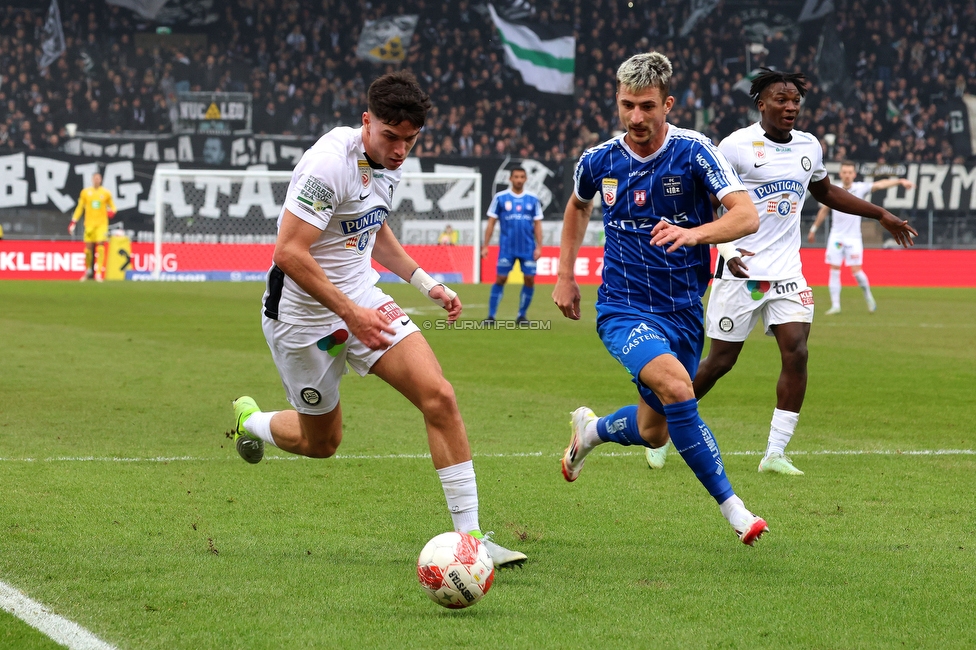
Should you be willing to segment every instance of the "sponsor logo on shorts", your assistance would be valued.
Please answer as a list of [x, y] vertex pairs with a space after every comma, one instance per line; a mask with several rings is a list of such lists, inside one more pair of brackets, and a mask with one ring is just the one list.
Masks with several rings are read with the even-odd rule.
[[734, 324], [732, 319], [728, 317], [722, 317], [719, 322], [719, 329], [724, 332], [730, 332], [734, 328]]
[[765, 281], [751, 280], [747, 282], [747, 289], [750, 293], [753, 300], [761, 300], [769, 290], [771, 286], [771, 282]]
[[326, 336], [319, 340], [316, 345], [319, 349], [327, 352], [330, 356], [335, 357], [342, 351], [348, 338], [348, 331], [344, 329], [339, 329]]
[[321, 395], [315, 388], [309, 387], [301, 389], [301, 399], [307, 404], [313, 406], [318, 405], [321, 401]]
[[392, 322], [396, 319], [401, 318], [406, 318], [406, 316], [402, 309], [394, 301], [390, 301], [378, 307], [378, 311], [390, 322]]
[[628, 342], [621, 347], [621, 353], [625, 355], [636, 349], [641, 344], [648, 341], [655, 340], [667, 342], [665, 338], [654, 332], [650, 328], [646, 323], [642, 323], [637, 327], [632, 329], [628, 336]]
[[814, 299], [812, 289], [808, 288], [800, 292], [799, 295], [802, 305], [807, 306], [814, 304]]
[[799, 286], [797, 282], [776, 282], [773, 286], [774, 290], [777, 295], [784, 295], [792, 293], [796, 291]]

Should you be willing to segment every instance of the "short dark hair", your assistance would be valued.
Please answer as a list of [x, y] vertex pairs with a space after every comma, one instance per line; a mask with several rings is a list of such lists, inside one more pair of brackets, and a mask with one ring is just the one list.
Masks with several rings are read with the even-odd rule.
[[841, 167], [847, 166], [854, 167], [856, 171], [857, 170], [857, 166], [855, 162], [851, 160], [843, 160], [840, 164]]
[[760, 74], [752, 81], [749, 93], [754, 102], [757, 106], [764, 91], [775, 83], [793, 84], [796, 88], [801, 98], [805, 96], [808, 82], [805, 76], [802, 72], [787, 73], [770, 69], [762, 66]]
[[394, 126], [406, 121], [419, 128], [424, 126], [427, 113], [431, 106], [429, 95], [421, 89], [414, 75], [406, 71], [397, 71], [381, 76], [372, 82], [367, 93], [368, 111], [383, 122]]
[[525, 168], [520, 165], [516, 165], [516, 166], [511, 167], [509, 171], [511, 176], [514, 172], [519, 171], [526, 173], [526, 172]]

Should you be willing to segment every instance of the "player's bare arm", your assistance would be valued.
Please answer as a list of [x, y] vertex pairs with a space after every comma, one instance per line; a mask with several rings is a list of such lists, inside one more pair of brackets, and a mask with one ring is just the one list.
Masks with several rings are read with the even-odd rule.
[[823, 204], [819, 209], [814, 223], [811, 227], [808, 233], [808, 240], [811, 244], [815, 242], [815, 233], [824, 222], [831, 209]]
[[660, 246], [670, 245], [666, 252], [672, 252], [683, 246], [691, 246], [703, 244], [719, 244], [732, 241], [757, 231], [759, 227], [759, 219], [758, 214], [747, 192], [743, 191], [736, 191], [726, 194], [721, 201], [722, 205], [726, 208], [726, 212], [721, 218], [694, 228], [683, 228], [662, 220], [652, 230], [652, 244]]
[[884, 228], [890, 232], [898, 243], [905, 247], [914, 245], [912, 238], [918, 235], [917, 231], [904, 220], [898, 218], [888, 211], [871, 203], [858, 198], [841, 188], [830, 183], [828, 177], [810, 184], [809, 189], [816, 200], [827, 206], [844, 212], [879, 221]]
[[580, 319], [580, 291], [574, 275], [575, 263], [587, 228], [592, 207], [592, 202], [583, 202], [574, 193], [566, 203], [560, 249], [560, 258], [557, 279], [552, 295], [554, 302], [565, 317], [575, 320]]
[[538, 260], [541, 255], [542, 240], [543, 232], [541, 220], [534, 220], [534, 226], [535, 248], [533, 254], [533, 259]]
[[482, 243], [481, 255], [484, 259], [488, 254], [488, 248], [491, 237], [493, 233], [495, 224], [497, 219], [492, 217], [488, 217], [484, 239]]
[[913, 183], [907, 179], [901, 178], [883, 179], [872, 183], [871, 190], [872, 192], [886, 190], [892, 187], [900, 186], [906, 189], [911, 189], [915, 187], [914, 183]]
[[396, 333], [388, 321], [379, 311], [358, 306], [332, 283], [310, 253], [310, 248], [321, 235], [322, 231], [299, 218], [286, 209], [281, 222], [273, 258], [275, 265], [310, 295], [345, 321], [351, 332], [370, 349], [387, 349], [392, 339], [385, 335]]
[[[421, 267], [408, 254], [397, 239], [388, 224], [384, 223], [377, 233], [372, 255], [373, 259], [405, 281], [410, 282], [413, 275]], [[429, 297], [442, 305], [448, 313], [448, 322], [456, 321], [462, 310], [462, 305], [458, 296], [453, 292], [447, 292], [443, 284], [439, 284], [430, 289]]]

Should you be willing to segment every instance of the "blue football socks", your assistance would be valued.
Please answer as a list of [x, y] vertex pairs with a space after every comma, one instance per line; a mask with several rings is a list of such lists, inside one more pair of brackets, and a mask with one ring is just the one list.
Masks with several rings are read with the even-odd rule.
[[640, 435], [637, 420], [637, 405], [629, 405], [621, 408], [614, 413], [600, 418], [597, 422], [596, 428], [599, 438], [606, 442], [614, 442], [625, 446], [636, 445], [649, 446]]
[[498, 306], [502, 298], [504, 291], [504, 285], [497, 284], [493, 284], [490, 292], [489, 309], [488, 317], [494, 320]]
[[718, 446], [709, 428], [702, 420], [698, 412], [697, 400], [692, 400], [665, 405], [664, 409], [671, 439], [679, 453], [703, 485], [719, 504], [734, 496], [734, 492], [724, 470], [724, 466]]
[[528, 309], [533, 297], [534, 291], [534, 285], [531, 287], [527, 285], [523, 285], [520, 295], [518, 314], [518, 318], [525, 318]]

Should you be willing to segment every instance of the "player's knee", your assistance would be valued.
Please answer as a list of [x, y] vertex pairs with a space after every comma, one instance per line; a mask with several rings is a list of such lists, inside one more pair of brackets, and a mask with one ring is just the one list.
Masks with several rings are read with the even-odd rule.
[[316, 428], [312, 430], [303, 427], [303, 443], [300, 452], [305, 457], [322, 459], [331, 457], [335, 455], [342, 439], [342, 428], [341, 423], [335, 423], [324, 428]]
[[524, 282], [525, 286], [530, 288], [534, 287], [535, 281], [535, 277], [533, 276], [524, 276]]
[[452, 384], [442, 377], [435, 381], [425, 390], [421, 400], [420, 408], [426, 417], [431, 418], [435, 418], [445, 414], [453, 414], [457, 409], [456, 397]]
[[691, 381], [685, 381], [674, 379], [655, 389], [655, 392], [663, 404], [673, 404], [695, 399], [695, 393]]
[[806, 343], [802, 341], [798, 341], [795, 345], [786, 350], [783, 355], [783, 364], [784, 368], [795, 373], [806, 373], [808, 357], [808, 349]]
[[506, 284], [508, 278], [507, 274], [506, 276], [497, 276], [495, 282], [495, 284], [500, 286]]
[[669, 434], [666, 422], [650, 426], [641, 426], [640, 431], [641, 437], [649, 444], [651, 448], [659, 448], [666, 444], [669, 438]]

